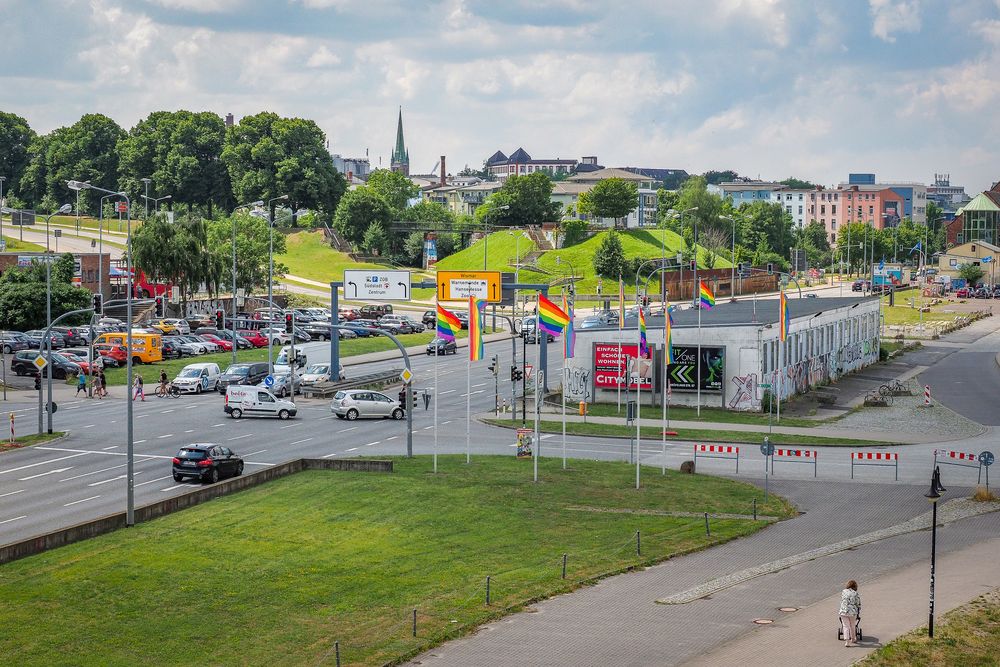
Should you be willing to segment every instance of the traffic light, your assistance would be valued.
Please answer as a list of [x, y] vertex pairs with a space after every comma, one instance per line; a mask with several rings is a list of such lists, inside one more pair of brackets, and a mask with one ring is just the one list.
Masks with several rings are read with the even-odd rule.
[[523, 377], [523, 371], [516, 365], [511, 365], [511, 381], [514, 382], [520, 381]]
[[498, 376], [498, 355], [493, 355], [489, 368], [489, 370], [494, 376]]
[[215, 319], [216, 329], [220, 330], [225, 329], [225, 312], [221, 309], [217, 309], [215, 313]]
[[768, 276], [769, 275], [773, 275], [774, 271], [774, 267], [773, 263], [767, 263], [767, 267], [766, 267]]
[[99, 316], [103, 314], [103, 299], [102, 294], [97, 293], [92, 296], [92, 303], [95, 314]]
[[642, 299], [642, 306], [644, 307], [648, 307], [650, 303], [650, 298], [647, 296], [643, 296]]
[[291, 313], [287, 313], [285, 316], [285, 332], [289, 334], [293, 333], [294, 329], [294, 315]]
[[690, 259], [690, 269], [691, 271], [695, 271], [696, 269], [696, 260], [692, 259], [691, 261]]
[[737, 273], [742, 275], [744, 272], [744, 264], [743, 262], [739, 262], [738, 264], [737, 262], [737, 267], [736, 271]]
[[155, 296], [155, 315], [162, 318], [165, 314], [165, 305], [163, 296]]

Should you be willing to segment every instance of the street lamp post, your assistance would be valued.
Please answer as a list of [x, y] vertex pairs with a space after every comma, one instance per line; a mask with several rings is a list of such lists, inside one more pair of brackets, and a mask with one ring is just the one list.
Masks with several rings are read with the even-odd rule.
[[139, 179], [143, 182], [145, 191], [143, 195], [142, 195], [145, 201], [144, 221], [148, 220], [149, 204], [149, 186], [151, 182], [150, 178], [146, 177], [146, 178]]
[[132, 392], [133, 374], [133, 311], [132, 304], [134, 291], [131, 246], [131, 201], [127, 193], [108, 190], [83, 181], [69, 180], [66, 185], [73, 190], [90, 189], [121, 197], [125, 200], [127, 211], [126, 264], [127, 277], [126, 316], [127, 325], [126, 340], [126, 376], [128, 397], [127, 404], [127, 474], [126, 525], [131, 526], [135, 524], [134, 509], [134, 425]]
[[232, 363], [237, 364], [237, 330], [236, 326], [237, 308], [236, 297], [237, 287], [236, 244], [236, 229], [237, 223], [235, 217], [235, 212], [242, 208], [253, 208], [262, 206], [264, 202], [261, 199], [253, 202], [236, 207], [230, 217], [232, 230], [232, 296], [231, 319], [232, 345]]
[[[69, 213], [73, 207], [69, 204], [65, 204], [56, 211], [45, 217], [46, 233], [46, 327], [50, 327], [52, 322], [51, 307], [51, 268], [52, 258], [49, 247], [49, 221], [55, 215]], [[47, 384], [48, 432], [52, 434], [52, 358], [51, 332], [42, 343], [45, 347], [48, 366]], [[39, 392], [39, 435], [42, 432], [41, 390]]]
[[932, 503], [932, 528], [930, 576], [928, 633], [929, 638], [933, 639], [934, 633], [935, 598], [936, 542], [937, 510], [937, 504], [941, 496], [940, 491], [945, 491], [940, 482], [940, 468], [935, 468], [931, 480], [929, 492], [924, 495]]
[[[275, 222], [272, 204], [275, 201], [288, 200], [289, 195], [285, 194], [280, 196], [267, 200], [268, 217], [269, 225], [269, 261], [268, 284], [268, 300], [271, 308], [273, 308], [273, 230]], [[269, 374], [273, 375], [273, 346], [269, 336], [268, 355]], [[339, 370], [331, 368], [331, 373], [337, 373]], [[331, 313], [331, 318], [336, 317], [336, 313]]]
[[[3, 186], [7, 176], [0, 175], [0, 207], [4, 207], [3, 198]], [[4, 238], [3, 237], [3, 226], [2, 213], [0, 213], [0, 239]]]
[[168, 200], [172, 199], [172, 195], [169, 194], [158, 198], [150, 197], [146, 195], [142, 195], [145, 201], [146, 207], [146, 218], [148, 221], [148, 214], [149, 202], [152, 201], [153, 202], [154, 212], [158, 210], [158, 206], [160, 201]]

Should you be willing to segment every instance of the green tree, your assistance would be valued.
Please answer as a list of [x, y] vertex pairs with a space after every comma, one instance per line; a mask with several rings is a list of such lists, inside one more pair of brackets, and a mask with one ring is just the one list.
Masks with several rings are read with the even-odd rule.
[[791, 217], [780, 204], [762, 201], [757, 201], [750, 204], [742, 204], [738, 210], [741, 229], [740, 238], [743, 244], [749, 247], [756, 247], [763, 240], [769, 249], [783, 257], [788, 258], [790, 248], [794, 241], [793, 230], [793, 221]]
[[615, 227], [619, 227], [619, 221], [626, 217], [638, 207], [638, 188], [637, 183], [618, 178], [610, 178], [598, 182], [595, 186], [588, 191], [581, 193], [578, 199], [577, 210], [581, 213], [602, 218], [612, 218], [615, 222]]
[[118, 142], [120, 184], [138, 206], [144, 204], [141, 196], [147, 193], [141, 178], [152, 179], [149, 195], [153, 198], [169, 194], [173, 203], [187, 206], [189, 213], [194, 205], [205, 205], [208, 217], [212, 217], [214, 207], [229, 208], [233, 205], [228, 173], [221, 159], [226, 130], [223, 120], [215, 113], [180, 110], [175, 112], [161, 111], [153, 112], [134, 127]]
[[941, 224], [943, 217], [943, 210], [936, 202], [928, 200], [926, 207], [926, 217], [928, 248], [923, 249], [928, 255], [945, 250], [945, 240], [946, 236], [943, 232], [945, 226]]
[[[157, 214], [132, 232], [133, 263], [152, 280], [169, 282], [180, 287], [183, 303], [205, 285], [210, 293], [217, 293], [227, 276], [231, 276], [231, 264], [228, 260], [229, 254], [215, 251], [209, 245], [206, 222], [197, 218], [183, 218], [170, 225], [163, 214]], [[276, 253], [279, 242], [276, 235]]]
[[[125, 136], [124, 130], [108, 117], [100, 114], [87, 114], [71, 126], [59, 128], [44, 137], [37, 137], [29, 147], [30, 161], [19, 187], [21, 197], [36, 208], [51, 210], [70, 200], [70, 192], [65, 183], [69, 180], [81, 180], [109, 190], [118, 190], [118, 161], [117, 142]], [[95, 210], [101, 194], [90, 190], [80, 191], [81, 209]], [[75, 205], [76, 194], [72, 198]]]
[[409, 200], [419, 196], [419, 188], [407, 177], [400, 173], [384, 169], [380, 169], [370, 173], [366, 185], [373, 191], [384, 199], [397, 214], [405, 209]]
[[617, 232], [611, 230], [606, 232], [597, 251], [594, 255], [592, 261], [596, 274], [604, 278], [617, 279], [623, 274], [626, 262], [622, 244]]
[[723, 182], [730, 182], [736, 180], [739, 176], [737, 172], [732, 170], [716, 171], [718, 170], [710, 170], [705, 172], [701, 178], [708, 184], [716, 185]]
[[329, 216], [335, 211], [346, 189], [346, 180], [334, 168], [332, 158], [325, 146], [325, 135], [313, 121], [295, 118], [283, 118], [273, 113], [266, 112], [242, 118], [238, 124], [227, 129], [222, 156], [222, 160], [229, 173], [233, 195], [240, 202], [267, 200], [287, 194], [289, 198], [288, 204], [293, 212], [291, 225], [297, 226], [296, 210], [303, 207], [318, 210]]
[[661, 228], [674, 229], [679, 229], [679, 225], [674, 217], [668, 214], [671, 210], [676, 211], [679, 205], [680, 195], [678, 191], [659, 188], [657, 191], [657, 204], [658, 226]]
[[[47, 288], [45, 263], [34, 260], [28, 267], [12, 267], [0, 275], [0, 329], [25, 330], [46, 327], [46, 300]], [[72, 254], [66, 253], [54, 261], [50, 268], [51, 303], [53, 320], [68, 311], [89, 308], [91, 293], [87, 289], [72, 286], [75, 261]], [[87, 320], [86, 315], [70, 319], [69, 324], [74, 324]]]
[[4, 176], [7, 180], [3, 183], [4, 195], [19, 192], [19, 184], [22, 176], [29, 163], [29, 146], [36, 136], [25, 119], [11, 113], [0, 112], [0, 176]]
[[574, 219], [568, 219], [560, 222], [560, 228], [563, 238], [562, 247], [566, 248], [580, 243], [588, 238], [589, 226], [586, 221]]
[[373, 221], [365, 231], [361, 244], [362, 249], [371, 255], [379, 255], [384, 253], [387, 242], [387, 235], [384, 227], [380, 221]]
[[792, 189], [813, 189], [818, 186], [810, 182], [793, 177], [789, 177], [779, 182], [785, 185]]
[[[267, 220], [242, 212], [220, 220], [206, 222], [208, 252], [220, 258], [229, 270], [221, 279], [222, 285], [231, 285], [232, 243], [233, 224], [236, 223], [236, 286], [249, 294], [267, 287], [269, 268], [271, 236]], [[285, 234], [276, 233], [273, 237], [273, 255], [280, 255], [286, 251]], [[274, 275], [279, 276], [287, 271], [287, 267], [275, 261], [274, 268]]]
[[373, 222], [380, 222], [384, 228], [391, 222], [392, 214], [390, 206], [379, 196], [368, 187], [360, 187], [352, 191], [347, 192], [341, 199], [333, 219], [333, 225], [347, 241], [357, 248], [362, 247], [365, 233]]
[[[495, 227], [539, 225], [546, 222], [559, 220], [561, 212], [560, 203], [551, 201], [553, 183], [543, 172], [535, 172], [530, 174], [510, 176], [499, 190], [488, 198], [476, 211], [476, 221], [483, 225], [487, 220], [489, 225]], [[509, 208], [502, 209], [503, 205]]]
[[699, 233], [715, 227], [725, 231], [729, 229], [731, 223], [720, 219], [720, 215], [724, 214], [727, 210], [722, 199], [707, 191], [707, 182], [703, 177], [693, 176], [686, 180], [681, 188], [675, 208], [678, 212], [683, 211], [690, 211], [682, 215], [683, 219], [678, 218], [678, 228], [697, 225]]
[[985, 272], [979, 264], [965, 263], [958, 266], [958, 277], [965, 279], [969, 285], [976, 285], [985, 275]]

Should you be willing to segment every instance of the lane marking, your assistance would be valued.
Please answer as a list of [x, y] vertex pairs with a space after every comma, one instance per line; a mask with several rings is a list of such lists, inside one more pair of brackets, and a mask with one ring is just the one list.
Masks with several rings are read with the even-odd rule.
[[[72, 452], [78, 452], [78, 455], [93, 454], [102, 455], [127, 456], [126, 452], [111, 452], [91, 450], [70, 449], [66, 448], [46, 447], [37, 446], [33, 449], [43, 449], [49, 451]], [[136, 453], [135, 457], [142, 457], [143, 461], [149, 459], [172, 459], [172, 456], [148, 454]], [[63, 459], [53, 459], [47, 462], [54, 462]], [[42, 462], [28, 467], [45, 464], [46, 462]], [[9, 471], [0, 471], [1, 474]], [[62, 457], [65, 458], [73, 458], [71, 457]]]
[[309, 437], [311, 438], [307, 438], [300, 440], [291, 442], [290, 445], [294, 445], [299, 444], [313, 440], [315, 438]]
[[285, 429], [299, 426], [302, 424], [300, 423], [295, 423], [279, 427], [282, 429]]
[[331, 415], [329, 416], [320, 418], [319, 421], [332, 419], [335, 418], [336, 415]]
[[353, 426], [355, 427], [351, 427], [339, 430], [338, 432], [341, 433], [350, 431], [354, 430], [358, 428], [357, 426]]
[[66, 507], [85, 502], [96, 499], [102, 497], [99, 495], [95, 495], [95, 496], [79, 500], [64, 504], [63, 506]]
[[163, 477], [157, 478], [133, 485], [137, 487], [168, 479], [172, 476], [168, 475]]
[[19, 481], [26, 481], [40, 477], [46, 476], [52, 474], [64, 472], [68, 470], [72, 469], [73, 465], [68, 467], [53, 470], [23, 478], [19, 478], [18, 482]]
[[[0, 471], [0, 475], [49, 464], [55, 462], [68, 459], [73, 458], [87, 454], [92, 452], [77, 450], [53, 450], [54, 451], [69, 451], [80, 452], [69, 456], [60, 457], [53, 459], [6, 470]], [[40, 449], [51, 450], [52, 448], [35, 447], [35, 449]]]
[[174, 410], [172, 409], [166, 409], [168, 410], [164, 410], [160, 411], [160, 414], [165, 414], [174, 412]]
[[422, 430], [428, 430], [434, 428], [433, 424], [425, 427], [424, 426]]
[[338, 454], [337, 452], [326, 455], [325, 455], [321, 458], [330, 458], [337, 455]]
[[82, 427], [83, 428], [91, 428], [95, 426], [94, 424], [90, 424]]
[[368, 443], [362, 446], [368, 447], [371, 446], [378, 444], [380, 444], [381, 441], [376, 441], [374, 442]]
[[479, 390], [469, 393], [464, 393], [460, 395], [463, 397], [470, 396], [483, 393], [486, 391], [484, 390]]
[[244, 455], [244, 458], [262, 453], [267, 451], [267, 449], [264, 449], [253, 452]]
[[186, 405], [185, 409], [194, 409], [200, 407], [200, 406], [196, 404], [192, 404], [187, 406]]
[[450, 421], [452, 420], [447, 420], [449, 421], [444, 421], [443, 420], [442, 425], [446, 425], [452, 422]]
[[397, 439], [400, 436], [391, 436], [387, 438], [386, 437], [386, 441]]
[[135, 419], [144, 418], [150, 416], [147, 414], [142, 414], [134, 417]]
[[471, 385], [472, 388], [476, 388], [486, 386], [487, 383], [481, 383], [479, 384], [475, 384]]
[[140, 439], [142, 440], [137, 440], [132, 444], [138, 444], [143, 443], [147, 441], [146, 439]]
[[18, 490], [1, 494], [0, 493], [0, 498], [21, 493], [25, 490], [23, 489], [19, 490]]
[[230, 441], [236, 440], [244, 438], [250, 437], [254, 434], [246, 434], [242, 435], [227, 439]]
[[225, 425], [224, 423], [218, 423], [220, 424], [215, 424], [210, 426], [210, 428], [212, 428], [221, 427]]
[[184, 483], [180, 483], [182, 484], [179, 484], [162, 489], [159, 491], [164, 492], [169, 491], [174, 489], [184, 487], [189, 485]]
[[356, 447], [355, 447], [353, 448], [347, 449], [346, 452], [349, 452], [356, 451], [360, 448]]
[[171, 433], [172, 434], [166, 434], [159, 436], [157, 436], [157, 439], [163, 439], [167, 438], [172, 437], [175, 435]]
[[105, 451], [117, 448], [118, 446], [119, 445], [115, 445], [111, 446], [102, 448], [102, 451]]
[[194, 432], [194, 429], [187, 429], [189, 430], [185, 430], [184, 433], [190, 433]]
[[440, 395], [443, 395], [456, 392], [458, 390], [453, 389], [452, 390], [448, 390], [446, 391], [440, 392]]
[[124, 468], [127, 464], [122, 464], [102, 469], [81, 474], [58, 480], [59, 482], [63, 482], [81, 478], [92, 475], [97, 474], [120, 468]]
[[22, 519], [27, 518], [27, 515], [23, 515], [21, 516], [15, 517], [13, 518], [0, 521], [0, 525], [10, 522]]
[[[109, 479], [103, 480], [88, 484], [88, 487], [92, 487], [102, 485], [111, 482], [127, 478], [127, 474], [123, 474]], [[137, 471], [133, 474], [136, 475], [141, 474], [141, 471]]]

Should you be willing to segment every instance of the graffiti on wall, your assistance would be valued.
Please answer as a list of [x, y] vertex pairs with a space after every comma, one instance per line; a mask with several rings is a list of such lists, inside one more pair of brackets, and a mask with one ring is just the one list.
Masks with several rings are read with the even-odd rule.
[[[763, 376], [765, 383], [771, 383], [774, 392], [784, 400], [797, 393], [802, 393], [827, 380], [832, 381], [846, 374], [872, 364], [878, 361], [878, 343], [877, 339], [848, 344], [835, 353], [821, 355], [784, 367], [783, 372], [774, 371]], [[754, 396], [751, 391], [748, 397], [742, 395], [747, 393], [745, 380], [742, 385], [739, 381], [751, 376], [744, 376], [744, 378], [732, 378], [738, 387], [737, 395], [730, 404], [733, 409], [746, 410], [755, 410], [760, 408], [760, 396]]]
[[579, 400], [588, 401], [592, 399], [590, 380], [592, 375], [589, 369], [578, 367], [566, 367], [566, 396], [575, 400]]
[[729, 403], [729, 408], [734, 410], [743, 411], [752, 411], [759, 410], [761, 406], [761, 398], [758, 392], [757, 374], [752, 373], [744, 376], [733, 376], [732, 381], [736, 386], [735, 394]]

